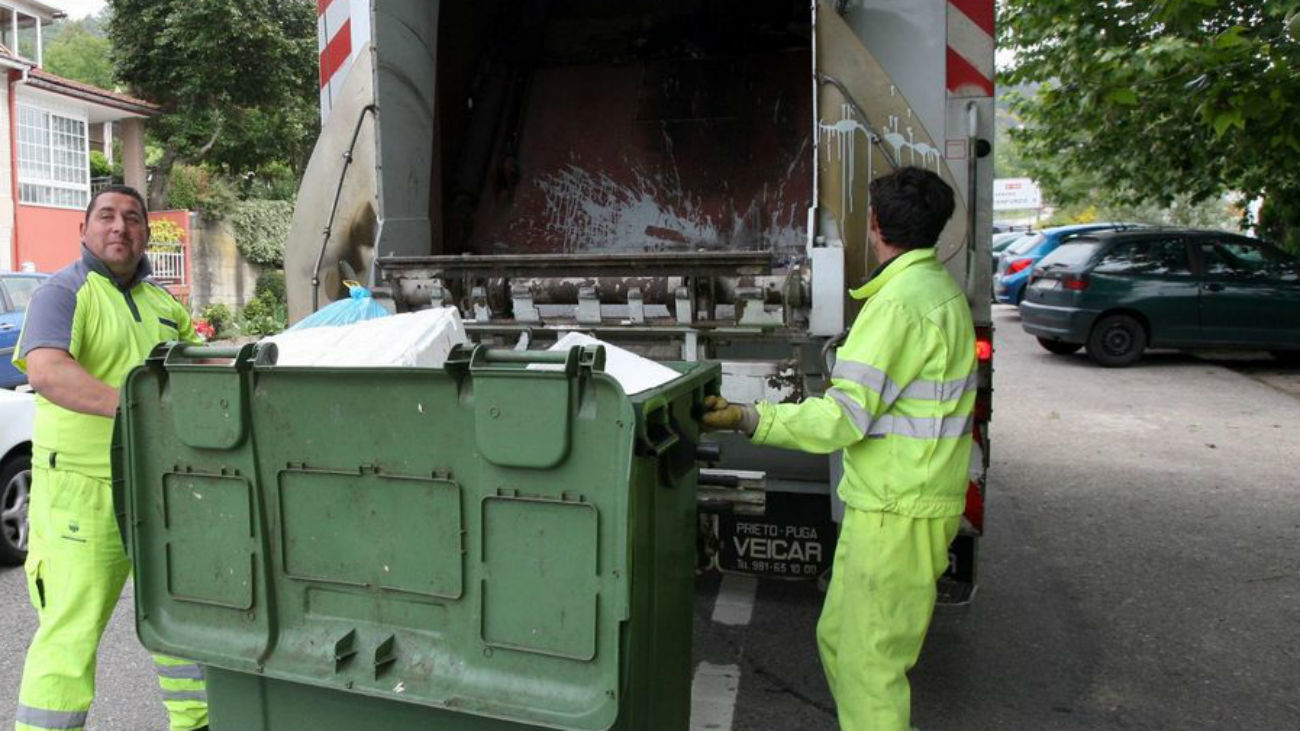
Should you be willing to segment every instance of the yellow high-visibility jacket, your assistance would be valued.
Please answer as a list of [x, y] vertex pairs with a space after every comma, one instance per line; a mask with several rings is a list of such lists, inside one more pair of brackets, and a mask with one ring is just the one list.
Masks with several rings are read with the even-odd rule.
[[830, 387], [823, 397], [807, 399], [797, 404], [758, 403], [760, 420], [751, 441], [818, 454], [844, 449], [844, 477], [837, 490], [846, 504], [859, 510], [891, 512], [914, 517], [949, 517], [963, 513], [972, 448], [972, 420], [977, 387], [975, 333], [966, 295], [937, 259], [933, 247], [907, 251], [850, 296], [867, 301], [837, 354]]
[[[109, 269], [83, 246], [81, 258], [53, 275], [34, 292], [12, 362], [25, 373], [27, 355], [37, 348], [54, 348], [67, 351], [90, 376], [118, 389], [128, 373], [145, 359], [154, 347], [161, 342], [180, 340], [196, 344], [203, 342], [195, 331], [188, 312], [163, 286], [147, 278], [151, 271], [148, 258], [142, 259], [135, 276], [127, 283], [119, 283]], [[64, 469], [102, 480], [111, 479], [110, 445], [114, 419], [71, 411], [36, 394], [32, 461], [44, 467]]]

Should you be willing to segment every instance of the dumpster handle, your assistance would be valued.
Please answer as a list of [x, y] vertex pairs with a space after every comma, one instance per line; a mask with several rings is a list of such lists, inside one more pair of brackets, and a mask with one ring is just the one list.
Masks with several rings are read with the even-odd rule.
[[482, 344], [473, 348], [470, 358], [470, 370], [479, 370], [490, 364], [547, 364], [564, 365], [563, 372], [570, 377], [576, 375], [580, 367], [586, 367], [593, 371], [603, 371], [605, 364], [605, 351], [603, 346], [574, 346], [565, 351], [518, 351], [511, 349], [495, 349]]
[[647, 401], [643, 407], [644, 418], [638, 430], [641, 446], [652, 455], [659, 457], [681, 441], [672, 424], [670, 403], [662, 397], [656, 397]]
[[278, 348], [274, 342], [248, 343], [241, 346], [221, 346], [195, 345], [184, 343], [172, 343], [160, 345], [155, 351], [155, 356], [161, 354], [165, 367], [200, 365], [212, 365], [208, 363], [188, 363], [184, 361], [230, 360], [232, 366], [241, 367], [248, 365], [274, 365], [278, 357]]

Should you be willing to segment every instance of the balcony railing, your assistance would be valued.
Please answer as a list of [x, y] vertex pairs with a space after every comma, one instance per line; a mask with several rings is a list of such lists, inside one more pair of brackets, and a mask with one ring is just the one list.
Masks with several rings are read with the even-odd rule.
[[178, 245], [153, 245], [148, 252], [148, 256], [153, 272], [152, 277], [159, 282], [170, 284], [186, 284], [185, 269], [185, 256], [184, 249]]

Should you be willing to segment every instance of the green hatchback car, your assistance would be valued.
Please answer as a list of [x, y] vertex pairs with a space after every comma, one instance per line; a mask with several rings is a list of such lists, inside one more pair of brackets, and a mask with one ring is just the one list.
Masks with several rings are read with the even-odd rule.
[[1035, 269], [1021, 307], [1022, 327], [1052, 353], [1068, 354], [1085, 347], [1091, 360], [1105, 367], [1122, 367], [1136, 362], [1147, 348], [1239, 348], [1268, 351], [1287, 364], [1300, 364], [1300, 260], [1260, 240], [1221, 232], [1161, 229], [1098, 232], [1072, 239], [1043, 260]]

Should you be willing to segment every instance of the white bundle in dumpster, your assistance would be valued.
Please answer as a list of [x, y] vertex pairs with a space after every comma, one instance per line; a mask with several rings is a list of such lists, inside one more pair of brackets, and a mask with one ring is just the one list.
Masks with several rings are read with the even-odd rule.
[[276, 344], [278, 349], [277, 365], [285, 366], [386, 367], [441, 367], [454, 346], [469, 342], [458, 312], [455, 307], [443, 307], [361, 321], [350, 325], [291, 330], [266, 339]]
[[[679, 372], [629, 351], [580, 332], [569, 332], [548, 349], [554, 351], [565, 351], [575, 346], [604, 345], [606, 358], [604, 371], [615, 379], [626, 394], [630, 396], [672, 381], [680, 376]], [[560, 370], [563, 366], [535, 364], [528, 368]]]

